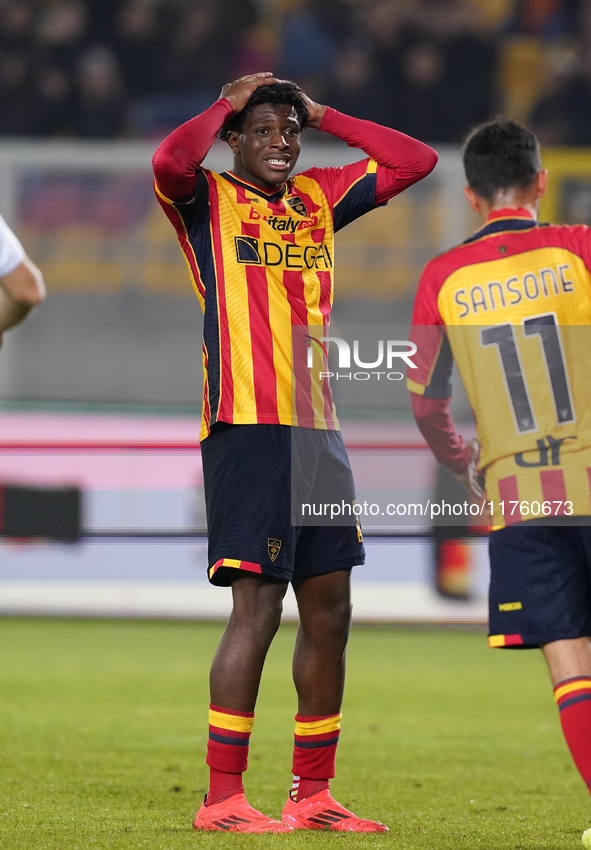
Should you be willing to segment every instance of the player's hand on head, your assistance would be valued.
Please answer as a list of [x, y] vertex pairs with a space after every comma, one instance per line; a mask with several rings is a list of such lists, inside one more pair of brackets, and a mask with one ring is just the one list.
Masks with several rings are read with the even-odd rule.
[[461, 474], [455, 476], [473, 498], [480, 501], [484, 496], [484, 493], [478, 479], [478, 470], [479, 444], [476, 438], [472, 438], [465, 444], [470, 448], [471, 454], [471, 460], [466, 470]]
[[309, 113], [309, 118], [307, 123], [307, 127], [319, 129], [321, 122], [326, 110], [327, 106], [319, 104], [311, 99], [304, 91], [300, 89], [300, 92], [304, 99]]
[[235, 112], [239, 112], [243, 109], [253, 93], [259, 86], [274, 84], [278, 81], [271, 72], [261, 72], [253, 74], [246, 75], [234, 81], [223, 86], [220, 96], [220, 98], [226, 98], [233, 107]]

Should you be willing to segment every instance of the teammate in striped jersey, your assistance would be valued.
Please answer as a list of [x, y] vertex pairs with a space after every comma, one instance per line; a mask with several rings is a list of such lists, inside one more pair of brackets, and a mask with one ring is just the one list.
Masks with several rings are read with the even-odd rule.
[[[591, 228], [559, 226], [537, 224], [538, 206], [547, 185], [547, 171], [541, 168], [539, 144], [529, 129], [503, 118], [475, 129], [465, 145], [466, 198], [485, 224], [464, 243], [429, 262], [422, 275], [416, 295], [411, 336], [419, 348], [407, 376], [416, 421], [438, 460], [458, 475], [476, 500], [482, 497], [477, 471], [485, 475], [486, 499], [492, 507], [493, 530], [490, 536], [491, 580], [489, 602], [490, 645], [494, 647], [542, 647], [554, 686], [563, 730], [578, 770], [591, 791], [591, 369]], [[452, 356], [456, 362], [475, 416], [480, 450], [457, 435], [449, 410]]]
[[[338, 804], [329, 793], [340, 727], [345, 653], [350, 617], [350, 570], [365, 561], [361, 534], [352, 511], [345, 525], [310, 526], [294, 515], [292, 503], [340, 502], [352, 510], [356, 495], [327, 380], [313, 381], [306, 357], [311, 337], [327, 333], [333, 296], [334, 232], [425, 176], [435, 166], [436, 154], [427, 146], [393, 130], [347, 116], [313, 102], [296, 86], [263, 73], [246, 76], [223, 88], [222, 96], [210, 109], [178, 128], [163, 143], [154, 156], [157, 196], [175, 228], [205, 315], [203, 356], [205, 380], [201, 435], [209, 537], [209, 581], [232, 586], [234, 610], [212, 665], [208, 763], [210, 767], [209, 793], [195, 820], [195, 828], [244, 832], [281, 832], [299, 828], [370, 832], [386, 832], [383, 824], [358, 818]], [[291, 580], [301, 615], [293, 668], [298, 699], [292, 772], [295, 780], [280, 823], [255, 811], [246, 803], [242, 782], [259, 683], [265, 657], [281, 618], [282, 599]], [[342, 168], [314, 168], [292, 177], [305, 125], [321, 129], [364, 151], [367, 157]], [[218, 132], [234, 154], [232, 170], [217, 174], [200, 166]]]

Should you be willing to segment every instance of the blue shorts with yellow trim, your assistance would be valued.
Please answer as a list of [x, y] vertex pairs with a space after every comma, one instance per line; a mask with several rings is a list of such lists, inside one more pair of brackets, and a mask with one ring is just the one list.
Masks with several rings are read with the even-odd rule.
[[563, 523], [555, 525], [548, 521], [543, 524], [538, 521], [518, 523], [491, 533], [489, 541], [491, 576], [489, 599], [489, 646], [494, 647], [517, 648], [532, 648], [558, 640], [591, 636], [591, 517], [571, 517], [572, 524]]
[[[244, 571], [263, 575], [267, 578], [297, 583], [309, 577], [351, 568], [364, 563], [365, 555], [360, 527], [354, 511], [355, 495], [353, 479], [341, 432], [270, 424], [233, 425], [218, 423], [201, 445], [208, 530], [208, 578], [213, 585], [227, 586]], [[314, 516], [314, 511], [328, 504], [343, 506], [337, 518], [329, 515]], [[303, 504], [311, 506], [301, 513]]]

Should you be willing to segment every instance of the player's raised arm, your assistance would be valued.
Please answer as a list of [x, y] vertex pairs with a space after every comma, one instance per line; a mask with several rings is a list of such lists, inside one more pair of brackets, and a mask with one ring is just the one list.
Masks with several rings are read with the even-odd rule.
[[[432, 171], [438, 160], [438, 155], [432, 148], [422, 142], [393, 129], [365, 120], [346, 115], [328, 106], [317, 104], [304, 94], [310, 115], [308, 126], [321, 130], [344, 140], [350, 147], [359, 148], [378, 163], [375, 196], [375, 204], [383, 204], [406, 188], [422, 179]], [[345, 173], [347, 169], [332, 169], [332, 171]]]
[[209, 109], [178, 127], [163, 141], [156, 151], [152, 159], [157, 191], [165, 200], [177, 202], [187, 202], [193, 197], [200, 165], [207, 154], [224, 122], [229, 116], [242, 110], [252, 94], [259, 86], [273, 83], [277, 81], [270, 72], [262, 72], [243, 77], [224, 86], [219, 98]]

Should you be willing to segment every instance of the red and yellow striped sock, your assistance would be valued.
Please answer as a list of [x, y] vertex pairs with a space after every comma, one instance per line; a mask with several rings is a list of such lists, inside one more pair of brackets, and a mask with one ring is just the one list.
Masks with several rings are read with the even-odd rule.
[[559, 682], [554, 689], [554, 694], [560, 713], [560, 719], [565, 739], [577, 768], [590, 791], [591, 791], [591, 676], [578, 676]]
[[342, 714], [326, 716], [302, 716], [297, 714], [295, 720], [294, 748], [292, 769], [294, 780], [290, 794], [298, 802], [319, 791], [329, 787], [329, 779], [335, 777], [335, 761]]
[[242, 773], [247, 769], [249, 741], [254, 722], [254, 712], [242, 712], [210, 705], [209, 716], [209, 735], [206, 761], [210, 768], [210, 781], [206, 804], [211, 805], [238, 793], [243, 792]]

